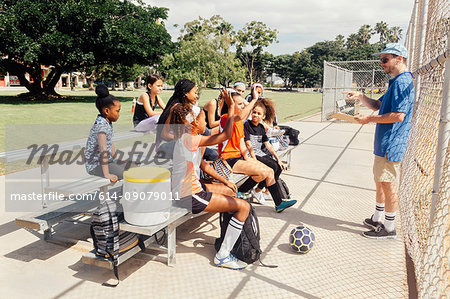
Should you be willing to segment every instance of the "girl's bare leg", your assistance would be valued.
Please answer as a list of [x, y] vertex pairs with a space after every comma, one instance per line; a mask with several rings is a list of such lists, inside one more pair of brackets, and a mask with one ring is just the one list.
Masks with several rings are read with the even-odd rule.
[[223, 184], [222, 183], [218, 183], [212, 182], [214, 183], [209, 183], [205, 184], [205, 186], [208, 192], [217, 193], [227, 195], [233, 197], [236, 195], [234, 191]]
[[234, 217], [238, 220], [243, 222], [247, 219], [250, 209], [249, 205], [246, 201], [233, 197], [221, 194], [217, 194], [213, 193], [210, 201], [204, 211], [207, 212], [234, 212]]
[[248, 175], [250, 175], [255, 182], [259, 182], [266, 179], [266, 186], [270, 186], [275, 183], [274, 174], [273, 170], [269, 167], [259, 161], [252, 159], [248, 160], [240, 160], [235, 163], [232, 169], [234, 173], [242, 173]]

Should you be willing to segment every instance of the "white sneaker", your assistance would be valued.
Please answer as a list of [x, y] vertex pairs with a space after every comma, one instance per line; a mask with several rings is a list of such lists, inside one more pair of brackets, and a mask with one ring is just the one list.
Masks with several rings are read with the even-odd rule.
[[251, 191], [251, 195], [257, 200], [259, 204], [264, 205], [266, 204], [266, 201], [264, 197], [263, 192], [259, 191], [261, 192], [256, 192], [256, 189], [252, 189]]
[[270, 193], [263, 193], [264, 198], [267, 200], [272, 200], [273, 199]]
[[221, 259], [217, 258], [217, 254], [214, 258], [214, 264], [219, 267], [223, 267], [237, 270], [245, 268], [247, 265], [248, 264], [238, 259], [232, 254], [231, 253], [226, 257]]

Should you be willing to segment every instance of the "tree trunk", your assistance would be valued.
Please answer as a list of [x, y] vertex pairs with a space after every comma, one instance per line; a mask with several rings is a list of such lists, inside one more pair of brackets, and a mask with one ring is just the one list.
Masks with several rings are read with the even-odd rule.
[[61, 76], [63, 72], [62, 69], [58, 68], [53, 68], [47, 78], [44, 82], [43, 93], [49, 95], [53, 95], [58, 96], [58, 95], [55, 90], [55, 87]]

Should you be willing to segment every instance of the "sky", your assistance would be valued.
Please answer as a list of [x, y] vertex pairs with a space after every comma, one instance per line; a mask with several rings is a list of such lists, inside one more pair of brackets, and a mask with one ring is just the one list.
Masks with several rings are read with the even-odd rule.
[[[326, 40], [333, 40], [339, 33], [346, 37], [352, 33], [356, 33], [362, 25], [367, 24], [373, 26], [380, 21], [385, 21], [389, 27], [397, 26], [403, 29], [402, 36], [405, 37], [415, 1], [409, 0], [278, 0], [267, 1], [243, 0], [143, 0], [153, 6], [169, 8], [169, 16], [165, 23], [168, 31], [174, 40], [179, 36], [180, 30], [185, 23], [196, 19], [200, 16], [208, 19], [215, 14], [219, 14], [227, 21], [233, 25], [236, 31], [244, 27], [246, 23], [254, 20], [264, 22], [269, 28], [278, 30], [278, 42], [269, 46], [266, 50], [274, 55], [289, 54], [302, 50], [318, 42]], [[375, 35], [370, 42], [376, 42], [379, 35]], [[175, 29], [174, 24], [181, 25]]]

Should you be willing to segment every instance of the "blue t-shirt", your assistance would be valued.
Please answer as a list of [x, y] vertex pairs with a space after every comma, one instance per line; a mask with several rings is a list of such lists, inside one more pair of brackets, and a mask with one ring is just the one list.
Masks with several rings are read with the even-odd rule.
[[377, 123], [376, 127], [374, 143], [374, 154], [378, 156], [385, 157], [390, 161], [402, 161], [407, 146], [410, 130], [412, 113], [411, 113], [414, 101], [414, 88], [412, 74], [409, 72], [404, 72], [389, 80], [389, 86], [387, 91], [379, 100], [382, 102], [379, 111], [379, 115], [385, 114], [391, 112], [398, 112], [405, 113], [405, 116], [402, 122], [390, 123]]

